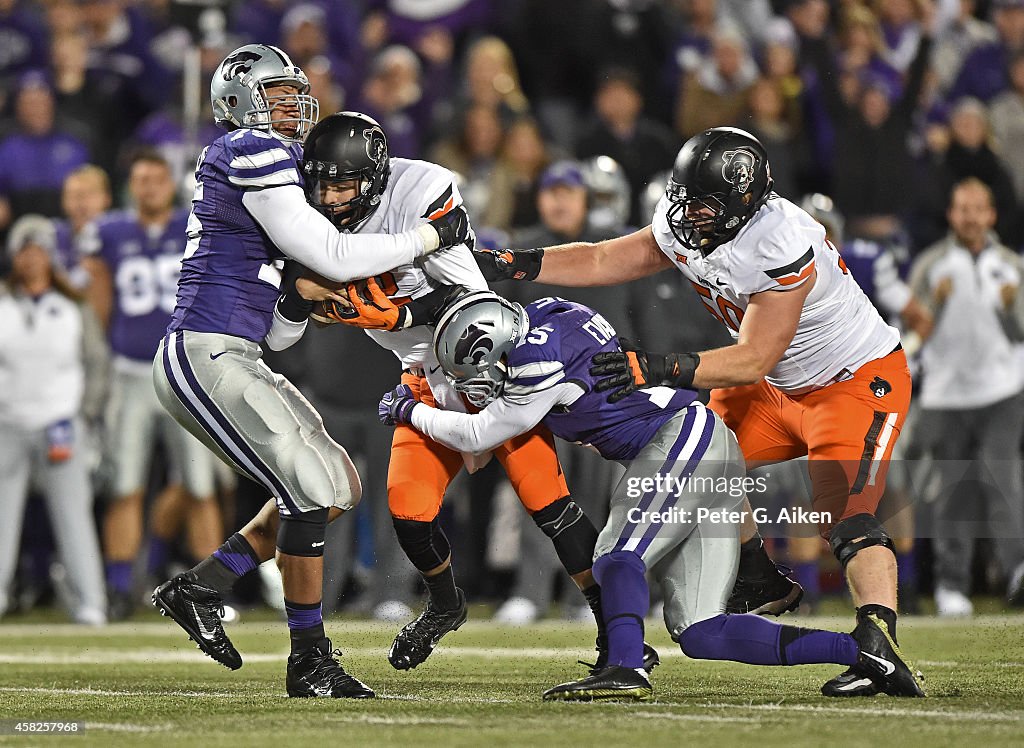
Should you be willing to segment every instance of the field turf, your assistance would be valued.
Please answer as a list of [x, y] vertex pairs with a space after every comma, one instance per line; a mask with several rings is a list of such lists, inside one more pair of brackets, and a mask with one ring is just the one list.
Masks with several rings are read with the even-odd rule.
[[[663, 665], [655, 671], [655, 700], [644, 703], [555, 704], [540, 701], [542, 689], [586, 673], [576, 660], [591, 657], [589, 626], [549, 621], [525, 628], [488, 626], [483, 609], [462, 630], [448, 637], [426, 663], [410, 673], [393, 671], [385, 657], [395, 627], [336, 619], [327, 624], [347, 668], [378, 691], [374, 701], [290, 700], [284, 696], [285, 626], [277, 621], [247, 621], [228, 628], [246, 663], [233, 673], [202, 656], [173, 624], [147, 614], [130, 623], [95, 629], [24, 620], [0, 625], [0, 745], [170, 745], [255, 747], [528, 745], [533, 746], [782, 746], [985, 746], [1024, 745], [1024, 616], [990, 615], [952, 623], [931, 618], [901, 619], [900, 644], [925, 673], [929, 698], [921, 700], [874, 699], [834, 700], [819, 696], [819, 685], [842, 668], [831, 666], [768, 668], [688, 660], [673, 646], [661, 626], [651, 621], [647, 638], [661, 650]], [[24, 736], [12, 732], [11, 720], [80, 720], [86, 724], [82, 735]], [[849, 629], [849, 618], [789, 618], [790, 623]]]

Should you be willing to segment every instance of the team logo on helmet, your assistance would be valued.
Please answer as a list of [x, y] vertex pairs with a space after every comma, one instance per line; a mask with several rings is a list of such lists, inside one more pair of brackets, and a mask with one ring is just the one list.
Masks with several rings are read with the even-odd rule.
[[740, 149], [725, 151], [722, 156], [723, 162], [722, 174], [726, 181], [732, 184], [740, 194], [746, 193], [755, 178], [755, 173], [760, 161], [759, 157], [749, 149]]
[[381, 128], [375, 126], [363, 130], [363, 136], [366, 141], [365, 147], [367, 155], [374, 163], [379, 163], [386, 154], [386, 138]]
[[456, 343], [454, 350], [454, 359], [461, 364], [468, 364], [478, 368], [483, 360], [493, 349], [493, 343], [486, 330], [477, 325], [469, 325]]
[[237, 75], [243, 74], [249, 72], [255, 63], [262, 59], [261, 55], [255, 52], [249, 51], [241, 51], [224, 60], [222, 66], [222, 73], [224, 81], [230, 81]]

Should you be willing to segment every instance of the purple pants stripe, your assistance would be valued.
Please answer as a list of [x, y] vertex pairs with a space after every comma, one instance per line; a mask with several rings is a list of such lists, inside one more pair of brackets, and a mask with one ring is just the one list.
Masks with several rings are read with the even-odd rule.
[[[202, 388], [189, 363], [185, 352], [182, 332], [176, 332], [168, 335], [165, 339], [163, 362], [166, 377], [179, 400], [223, 451], [249, 472], [270, 491], [280, 498], [288, 512], [295, 514], [300, 511], [284, 486], [274, 475], [272, 471], [246, 443], [243, 438]], [[175, 369], [174, 362], [180, 367], [180, 375]], [[172, 345], [174, 350], [172, 363]]]
[[[703, 432], [682, 473], [680, 478], [687, 478], [694, 472], [710, 445], [715, 425], [715, 418], [709, 413], [704, 425]], [[635, 551], [641, 558], [662, 527], [662, 523], [652, 523], [643, 536]], [[667, 510], [675, 505], [679, 498], [675, 493], [670, 493], [662, 509]]]

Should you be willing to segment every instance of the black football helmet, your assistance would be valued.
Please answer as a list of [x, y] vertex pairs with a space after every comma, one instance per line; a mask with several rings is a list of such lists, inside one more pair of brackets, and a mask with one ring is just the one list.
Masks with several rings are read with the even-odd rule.
[[765, 149], [755, 137], [741, 129], [717, 126], [691, 138], [682, 147], [676, 158], [666, 192], [670, 205], [667, 215], [669, 226], [677, 240], [686, 247], [707, 254], [736, 235], [768, 198], [773, 185]]
[[[308, 202], [327, 217], [340, 229], [354, 230], [373, 214], [379, 205], [391, 172], [386, 135], [377, 121], [362, 113], [347, 111], [329, 115], [313, 127], [304, 143], [302, 168]], [[356, 196], [344, 202], [324, 202], [328, 184], [352, 181], [357, 181], [358, 190]]]

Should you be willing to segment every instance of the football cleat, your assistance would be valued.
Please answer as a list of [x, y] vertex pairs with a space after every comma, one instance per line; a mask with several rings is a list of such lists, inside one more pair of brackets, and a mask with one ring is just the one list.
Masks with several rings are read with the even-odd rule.
[[[732, 592], [727, 603], [726, 612], [732, 614], [768, 614], [776, 616], [795, 610], [799, 605], [804, 593], [802, 586], [790, 578], [791, 570], [787, 567], [773, 562], [751, 571], [747, 576], [738, 575]], [[741, 569], [740, 574], [746, 571]]]
[[464, 592], [459, 588], [459, 607], [451, 611], [438, 610], [429, 599], [423, 612], [414, 620], [403, 627], [396, 637], [389, 651], [388, 660], [395, 669], [404, 670], [415, 668], [427, 659], [439, 641], [444, 635], [461, 627], [467, 621], [467, 608]]
[[[597, 640], [597, 645], [598, 657], [596, 663], [588, 663], [578, 659], [578, 663], [588, 667], [593, 675], [607, 667], [608, 653], [608, 649], [606, 637], [599, 636]], [[643, 652], [643, 660], [642, 667], [649, 675], [660, 663], [660, 654], [649, 644], [644, 641]]]
[[889, 632], [887, 624], [875, 613], [863, 614], [858, 613], [858, 623], [852, 634], [860, 647], [857, 666], [862, 672], [870, 673], [881, 691], [891, 696], [908, 697], [924, 697], [923, 676], [902, 654], [896, 642]]
[[621, 700], [643, 701], [650, 698], [654, 692], [647, 674], [642, 668], [633, 669], [621, 666], [609, 666], [594, 672], [586, 678], [558, 685], [544, 692], [543, 697], [545, 701], [559, 700], [568, 701]]
[[869, 673], [864, 671], [856, 665], [851, 667], [841, 674], [825, 683], [820, 690], [823, 695], [831, 697], [846, 697], [873, 696], [881, 691]]
[[199, 583], [192, 573], [186, 572], [176, 576], [155, 589], [151, 599], [162, 615], [170, 616], [189, 636], [205, 654], [232, 670], [238, 670], [242, 665], [242, 659], [224, 631], [222, 624], [222, 617], [224, 613], [223, 601], [217, 591]]
[[341, 650], [333, 650], [329, 639], [323, 638], [313, 648], [297, 653], [291, 654], [288, 659], [286, 684], [289, 697], [298, 698], [314, 697], [333, 698], [353, 698], [358, 699], [375, 698], [375, 692], [353, 676], [347, 673], [336, 658], [341, 656]]

